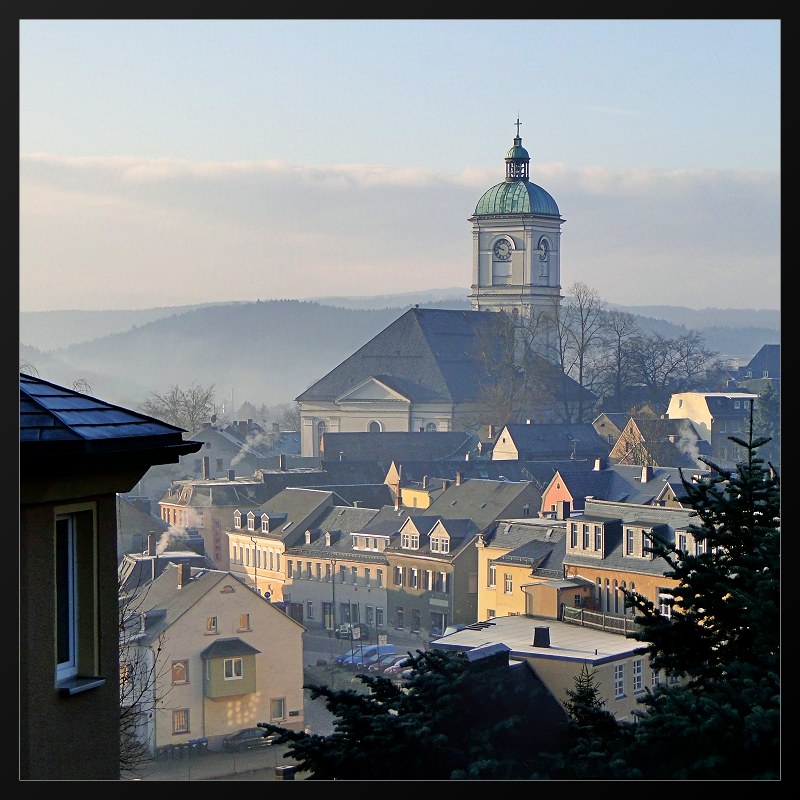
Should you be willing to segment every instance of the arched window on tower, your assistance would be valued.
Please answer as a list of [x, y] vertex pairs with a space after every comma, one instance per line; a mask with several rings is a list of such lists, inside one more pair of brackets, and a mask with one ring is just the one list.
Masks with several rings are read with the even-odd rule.
[[546, 237], [540, 237], [538, 248], [539, 252], [538, 260], [539, 266], [539, 277], [544, 278], [548, 278], [549, 274], [550, 244]]
[[325, 421], [318, 421], [316, 427], [316, 449], [318, 455], [322, 452], [322, 442], [324, 434], [327, 428]]
[[372, 419], [368, 426], [368, 432], [373, 433], [379, 433], [383, 430], [380, 422]]

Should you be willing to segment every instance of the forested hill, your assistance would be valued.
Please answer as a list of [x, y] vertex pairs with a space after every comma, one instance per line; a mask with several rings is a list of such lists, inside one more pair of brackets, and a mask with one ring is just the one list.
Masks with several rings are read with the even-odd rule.
[[[75, 311], [21, 312], [20, 317], [20, 362], [32, 365], [43, 379], [69, 386], [81, 378], [91, 386], [91, 392], [113, 403], [136, 409], [151, 392], [165, 392], [170, 386], [215, 385], [217, 403], [230, 401], [235, 410], [246, 400], [257, 407], [289, 402], [414, 305], [401, 296], [407, 302], [391, 307], [392, 297], [375, 299], [387, 305], [381, 308], [346, 308], [345, 298], [330, 298], [323, 302], [284, 300], [213, 304], [134, 311]], [[682, 335], [690, 328], [702, 332], [709, 348], [748, 361], [764, 344], [780, 342], [779, 312], [723, 310], [727, 317], [704, 311], [654, 307], [660, 318], [639, 317], [640, 326], [670, 337]], [[469, 309], [469, 300], [454, 298], [425, 302], [418, 296], [419, 306], [461, 309]], [[696, 325], [673, 324], [669, 312], [688, 312], [696, 316]]]

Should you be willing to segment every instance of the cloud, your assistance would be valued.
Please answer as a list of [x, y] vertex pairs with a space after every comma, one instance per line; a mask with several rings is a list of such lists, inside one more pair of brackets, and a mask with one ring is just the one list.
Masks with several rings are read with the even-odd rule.
[[[457, 173], [369, 164], [301, 165], [278, 162], [192, 162], [178, 159], [60, 158], [37, 153], [20, 158], [20, 309], [25, 310], [76, 308], [137, 308], [216, 301], [375, 294], [463, 286], [468, 296], [472, 266], [472, 234], [469, 219], [482, 192], [503, 179], [497, 170], [467, 168]], [[707, 170], [680, 171], [576, 169], [557, 164], [533, 164], [531, 178], [555, 198], [562, 215], [562, 281], [565, 291], [575, 282], [587, 283], [607, 301], [623, 305], [673, 304], [693, 307], [778, 308], [780, 293], [780, 178], [777, 173]]]

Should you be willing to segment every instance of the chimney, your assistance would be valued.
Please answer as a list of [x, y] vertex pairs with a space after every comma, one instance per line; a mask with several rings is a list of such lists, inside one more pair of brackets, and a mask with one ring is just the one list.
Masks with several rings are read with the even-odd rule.
[[565, 520], [569, 518], [571, 513], [571, 506], [570, 501], [561, 500], [556, 502], [556, 519], [561, 520]]
[[272, 426], [272, 431], [275, 435], [280, 433], [280, 428], [279, 423], [273, 421]]
[[395, 503], [394, 507], [395, 511], [398, 511], [400, 507], [400, 494], [399, 485], [395, 497]]
[[451, 482], [447, 480], [443, 480], [442, 483], [442, 492], [446, 491], [449, 487]]
[[235, 479], [235, 469], [228, 469], [227, 472], [227, 477], [228, 481], [234, 481]]
[[147, 555], [153, 557], [157, 555], [157, 544], [155, 536], [153, 534], [149, 534], [147, 538]]
[[191, 564], [187, 562], [180, 562], [177, 564], [178, 568], [178, 579], [177, 588], [180, 589], [187, 585], [191, 579]]
[[286, 468], [286, 459], [285, 454], [279, 454], [278, 461], [278, 468], [283, 472]]
[[358, 500], [353, 500], [352, 503], [352, 507], [355, 508], [359, 508], [360, 501]]
[[427, 490], [428, 486], [428, 475], [424, 475], [422, 481], [422, 488]]
[[465, 461], [469, 461], [470, 459], [470, 453], [468, 450], [465, 455]]
[[641, 480], [642, 483], [645, 483], [653, 479], [653, 467], [646, 465], [642, 467]]
[[459, 487], [462, 483], [462, 474], [460, 471], [456, 471], [455, 480], [455, 485]]
[[534, 626], [533, 646], [536, 647], [549, 648], [550, 646], [549, 626]]
[[489, 424], [491, 425], [488, 425], [488, 438], [490, 439], [494, 439], [496, 432], [495, 427], [493, 424]]
[[330, 547], [331, 543], [331, 536], [330, 531], [326, 531], [325, 534], [325, 545], [326, 547]]
[[594, 471], [601, 471], [605, 469], [606, 465], [605, 459], [601, 458], [596, 458], [594, 465]]
[[306, 545], [311, 543], [311, 533], [308, 529], [305, 533], [305, 541]]
[[202, 460], [202, 480], [208, 480], [210, 476], [210, 459], [208, 456], [204, 456]]

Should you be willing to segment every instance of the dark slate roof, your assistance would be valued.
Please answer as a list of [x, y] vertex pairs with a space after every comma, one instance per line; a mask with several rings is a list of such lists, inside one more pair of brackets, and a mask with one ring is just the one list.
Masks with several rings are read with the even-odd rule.
[[[453, 484], [441, 495], [433, 501], [424, 512], [429, 515], [438, 515], [445, 519], [458, 518], [468, 518], [473, 520], [480, 529], [484, 529], [505, 513], [509, 505], [518, 498], [519, 494], [529, 489], [529, 482], [512, 482], [472, 479], [464, 481], [459, 485]], [[530, 510], [534, 514], [538, 512], [538, 506]]]
[[[379, 554], [353, 550], [352, 533], [361, 531], [379, 511], [373, 508], [357, 508], [334, 506], [320, 517], [314, 520], [314, 524], [306, 529], [311, 532], [311, 542], [307, 544], [304, 541], [286, 550], [287, 555], [307, 554], [316, 557], [341, 557], [371, 562], [385, 563], [385, 559]], [[326, 544], [325, 533], [330, 533], [330, 545]]]
[[747, 379], [749, 374], [752, 379], [762, 378], [766, 371], [769, 378], [780, 380], [781, 374], [781, 367], [780, 344], [765, 344], [760, 349], [753, 357], [747, 365], [738, 369], [738, 378], [741, 380]]
[[[639, 525], [643, 527], [663, 526], [655, 533], [669, 541], [674, 541], [675, 530], [685, 530], [691, 525], [697, 525], [700, 521], [693, 510], [689, 509], [587, 500], [584, 515], [576, 519], [604, 521], [620, 520], [622, 525]], [[607, 556], [600, 561], [595, 558], [571, 553], [565, 555], [565, 563], [653, 575], [663, 575], [668, 569], [667, 562], [660, 558], [633, 558], [624, 556], [622, 526], [613, 533], [609, 533], [606, 537]]]
[[599, 435], [591, 423], [532, 423], [528, 424], [512, 423], [505, 426], [498, 436], [507, 430], [522, 460], [530, 460], [559, 457], [568, 458], [573, 454], [578, 458], [588, 458], [607, 457], [611, 449], [609, 443]]
[[183, 563], [198, 569], [214, 569], [214, 562], [205, 555], [187, 549], [180, 551], [165, 551], [155, 556], [151, 556], [146, 553], [130, 553], [125, 555], [118, 567], [118, 581], [123, 591], [127, 593], [134, 592], [160, 576], [169, 566]]
[[162, 502], [191, 507], [226, 507], [242, 509], [256, 507], [266, 501], [266, 488], [261, 481], [250, 478], [237, 478], [231, 481], [220, 479], [176, 481], [171, 487]]
[[323, 457], [333, 460], [340, 458], [344, 460], [418, 460], [463, 459], [466, 453], [477, 447], [478, 438], [466, 432], [453, 431], [451, 432], [393, 432], [371, 433], [366, 432], [344, 433], [324, 432], [322, 440], [321, 450]]
[[270, 498], [286, 488], [312, 487], [340, 485], [373, 484], [382, 483], [391, 465], [390, 461], [384, 464], [377, 460], [363, 461], [326, 461], [322, 462], [318, 459], [308, 459], [316, 465], [309, 468], [265, 470], [258, 470], [257, 473], [264, 485], [266, 499]]
[[320, 490], [329, 490], [334, 492], [348, 504], [365, 508], [378, 509], [385, 505], [392, 503], [394, 499], [394, 495], [389, 486], [384, 483], [377, 484], [335, 485], [325, 485], [314, 487]]
[[228, 638], [216, 639], [206, 648], [200, 652], [200, 658], [207, 659], [242, 656], [259, 654], [261, 651], [244, 641], [238, 637], [230, 637]]
[[200, 450], [201, 443], [183, 440], [184, 429], [163, 422], [152, 417], [111, 404], [93, 397], [19, 372], [20, 407], [19, 412], [19, 430], [21, 459], [48, 458], [73, 455], [106, 456], [121, 454], [149, 453], [153, 456], [152, 464], [177, 462], [180, 456]]
[[[414, 403], [441, 402], [463, 404], [477, 401], [484, 387], [493, 383], [485, 360], [480, 354], [485, 348], [480, 345], [497, 339], [497, 312], [411, 308], [353, 354], [295, 399], [299, 402], [332, 402], [352, 388], [373, 377], [385, 383]], [[543, 378], [554, 379], [557, 367], [544, 359], [536, 359]], [[568, 389], [574, 390], [578, 385], [568, 379]]]

